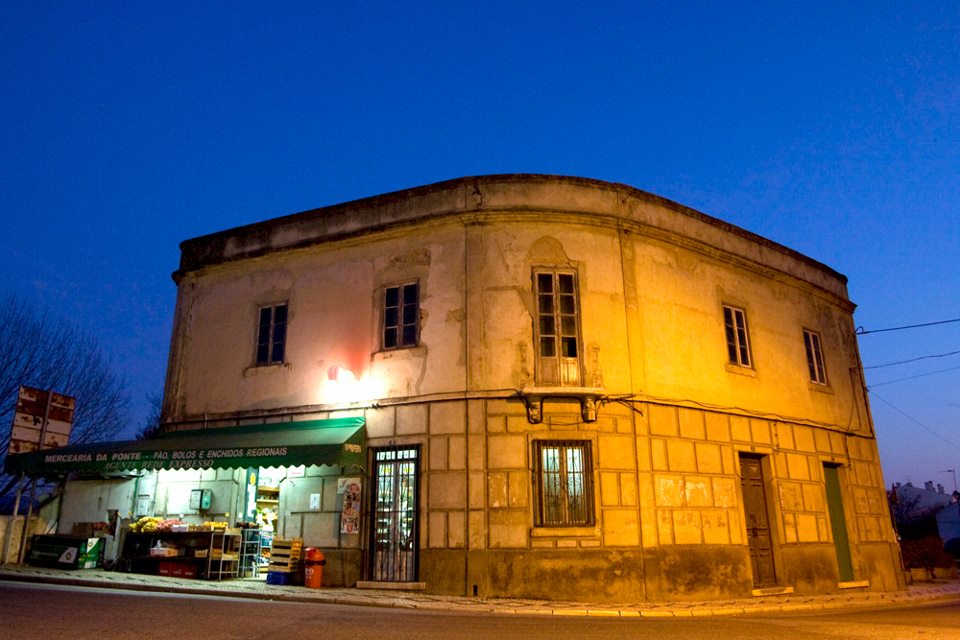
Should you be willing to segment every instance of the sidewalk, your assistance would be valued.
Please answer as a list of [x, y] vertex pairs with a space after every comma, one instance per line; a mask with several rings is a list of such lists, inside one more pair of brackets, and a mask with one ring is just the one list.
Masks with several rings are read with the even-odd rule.
[[754, 614], [913, 604], [940, 599], [960, 599], [960, 580], [944, 580], [913, 585], [904, 591], [892, 593], [861, 591], [819, 596], [782, 595], [712, 601], [639, 603], [611, 605], [499, 598], [476, 598], [430, 595], [414, 592], [344, 588], [309, 589], [305, 587], [269, 585], [262, 579], [238, 579], [219, 582], [105, 571], [100, 569], [66, 570], [7, 564], [0, 566], [0, 580], [60, 584], [131, 590], [213, 595], [293, 602], [321, 603], [501, 614], [634, 617], [687, 617]]

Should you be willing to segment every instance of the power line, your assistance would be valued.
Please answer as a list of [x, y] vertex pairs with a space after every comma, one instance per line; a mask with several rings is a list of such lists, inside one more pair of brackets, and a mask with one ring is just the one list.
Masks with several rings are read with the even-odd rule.
[[945, 324], [960, 322], [960, 318], [933, 322], [913, 325], [902, 326], [882, 329], [866, 330], [861, 326], [856, 328], [856, 335], [865, 335], [875, 333], [894, 331], [926, 327]]
[[940, 358], [960, 354], [960, 350], [947, 353], [922, 356], [906, 360], [877, 365], [863, 367], [864, 370], [871, 369], [875, 369], [888, 367], [920, 361], [926, 359]]
[[872, 388], [909, 380], [919, 378], [960, 369], [960, 366], [958, 366], [925, 373], [907, 377], [882, 382], [874, 384], [868, 385], [868, 390], [872, 389]]
[[960, 449], [960, 445], [948, 439], [911, 416], [907, 414], [878, 395], [872, 389], [868, 389], [871, 395], [885, 404], [892, 409], [941, 440], [950, 445], [959, 449]]

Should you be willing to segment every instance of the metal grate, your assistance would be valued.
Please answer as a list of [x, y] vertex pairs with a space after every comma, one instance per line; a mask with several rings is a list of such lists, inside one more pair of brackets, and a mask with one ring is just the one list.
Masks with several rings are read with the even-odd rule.
[[398, 582], [417, 581], [418, 528], [417, 524], [418, 504], [419, 447], [374, 449], [373, 485], [375, 492], [372, 503], [371, 579], [375, 581]]

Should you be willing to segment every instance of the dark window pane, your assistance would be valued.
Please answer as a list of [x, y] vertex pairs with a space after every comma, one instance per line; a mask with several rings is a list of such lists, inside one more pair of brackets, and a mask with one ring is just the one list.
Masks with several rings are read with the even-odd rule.
[[542, 296], [542, 294], [539, 298], [539, 313], [548, 313], [552, 314], [554, 310], [554, 301], [552, 296]]
[[397, 347], [397, 328], [395, 327], [385, 328], [384, 335], [384, 347], [388, 348]]
[[574, 279], [572, 275], [568, 274], [559, 274], [558, 277], [559, 285], [559, 289], [562, 294], [572, 294], [574, 291]]
[[257, 358], [256, 363], [259, 365], [268, 364], [269, 345], [265, 343], [261, 344], [258, 344], [257, 351]]
[[546, 357], [555, 357], [556, 355], [555, 339], [551, 337], [545, 337], [540, 339], [540, 355]]
[[397, 306], [399, 302], [399, 287], [390, 287], [386, 289], [385, 298], [386, 306], [390, 307], [393, 306]]
[[554, 318], [551, 316], [541, 316], [540, 319], [539, 326], [541, 335], [547, 336], [555, 334], [555, 329]]
[[575, 297], [568, 295], [564, 295], [560, 297], [560, 312], [563, 314], [575, 314]]
[[396, 327], [398, 324], [398, 309], [395, 307], [385, 309], [385, 316], [384, 323], [386, 327]]
[[403, 307], [403, 324], [411, 324], [416, 323], [417, 319], [417, 305], [413, 304], [405, 304]]
[[287, 305], [277, 305], [274, 309], [274, 324], [282, 324], [286, 322], [287, 316]]
[[575, 338], [562, 338], [561, 342], [563, 350], [562, 356], [572, 358], [577, 357], [577, 342]]
[[403, 346], [411, 346], [416, 345], [417, 339], [417, 333], [416, 326], [408, 326], [403, 327]]
[[271, 322], [272, 310], [269, 306], [264, 308], [260, 309], [259, 318], [259, 324], [261, 331], [266, 328], [268, 330]]
[[561, 331], [562, 335], [567, 336], [576, 336], [576, 324], [575, 317], [571, 316], [561, 316]]
[[551, 274], [537, 274], [537, 288], [540, 293], [553, 293], [553, 278]]
[[404, 285], [403, 290], [403, 300], [404, 304], [416, 304], [418, 301], [418, 284], [414, 283], [412, 284]]
[[284, 356], [284, 342], [274, 342], [271, 357], [271, 362], [276, 363], [283, 362]]

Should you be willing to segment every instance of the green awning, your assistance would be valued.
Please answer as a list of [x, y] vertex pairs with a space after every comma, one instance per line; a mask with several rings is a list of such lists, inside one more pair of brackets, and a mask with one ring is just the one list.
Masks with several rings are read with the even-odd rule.
[[24, 473], [33, 477], [58, 476], [73, 472], [90, 473], [110, 473], [140, 470], [233, 468], [317, 465], [365, 466], [364, 451], [365, 435], [363, 418], [338, 418], [338, 419], [289, 422], [172, 432], [151, 439], [81, 444], [35, 452], [7, 455], [3, 470], [11, 474]]

